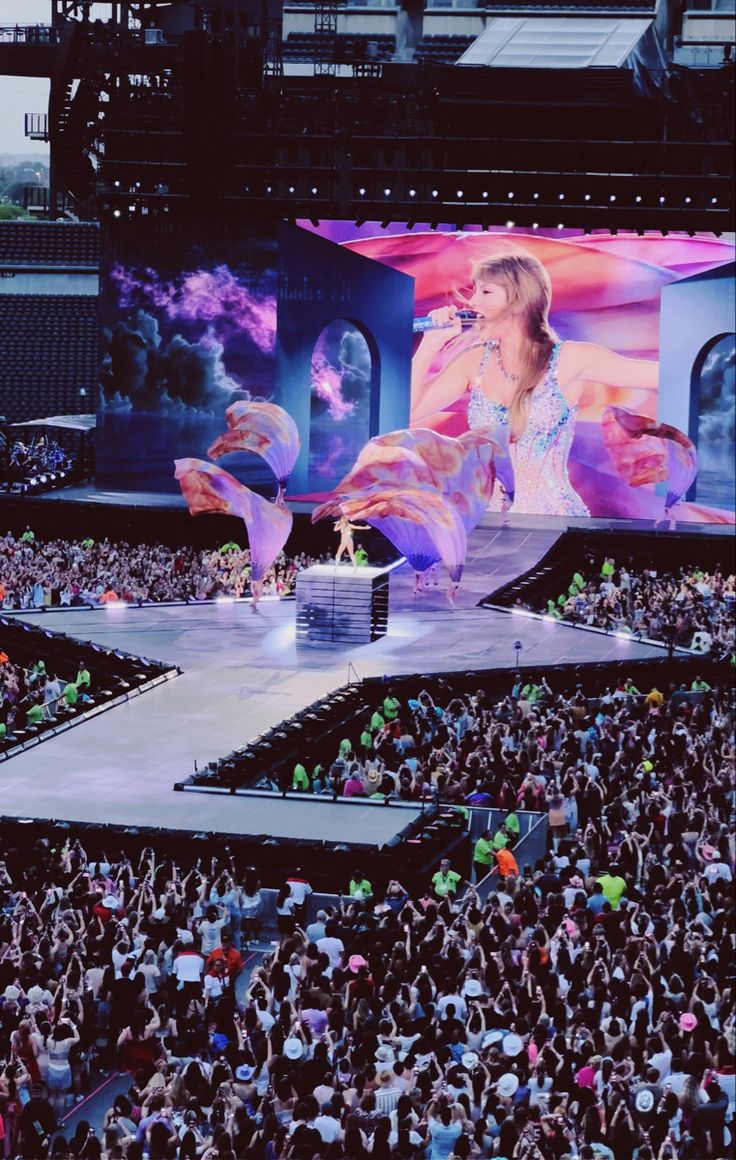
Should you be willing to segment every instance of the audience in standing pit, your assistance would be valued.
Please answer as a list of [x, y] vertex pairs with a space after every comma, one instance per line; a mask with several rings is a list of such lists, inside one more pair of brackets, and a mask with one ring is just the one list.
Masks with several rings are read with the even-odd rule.
[[[246, 940], [256, 938], [263, 911], [259, 878], [223, 846], [208, 863], [183, 866], [149, 849], [137, 860], [88, 855], [78, 840], [9, 850], [0, 870], [0, 1101], [6, 1156], [139, 1158], [340, 1157], [504, 1157], [510, 1160], [711, 1160], [730, 1155], [734, 1105], [733, 834], [729, 831], [734, 781], [732, 701], [719, 689], [701, 690], [688, 699], [667, 691], [650, 701], [625, 681], [591, 712], [582, 688], [565, 697], [520, 698], [535, 682], [515, 682], [514, 695], [494, 704], [483, 693], [438, 705], [425, 693], [395, 709], [410, 785], [456, 787], [459, 802], [477, 787], [514, 819], [516, 806], [550, 811], [548, 857], [491, 881], [483, 896], [463, 878], [471, 867], [439, 865], [420, 896], [410, 897], [398, 881], [383, 889], [357, 868], [339, 905], [313, 907], [305, 874], [296, 870], [281, 895], [293, 903], [277, 946], [252, 972]], [[54, 1129], [57, 1118], [83, 1091], [94, 1052], [104, 1068], [130, 1072], [131, 1090], [113, 1101], [103, 1120], [65, 1134]], [[497, 853], [524, 849], [507, 825], [485, 839]], [[387, 720], [374, 737], [374, 751], [385, 749], [381, 734], [395, 743]]]
[[615, 565], [613, 558], [607, 557], [597, 574], [592, 565], [572, 575], [568, 588], [555, 599], [550, 597], [545, 608], [534, 609], [555, 618], [577, 624], [640, 636], [714, 655], [718, 658], [733, 656], [735, 644], [734, 604], [736, 600], [736, 577], [733, 573], [725, 575], [718, 563], [712, 572], [698, 566], [691, 566], [672, 573]]
[[[131, 545], [125, 542], [56, 539], [47, 541], [26, 538], [27, 532], [18, 540], [9, 531], [0, 541], [0, 604], [7, 609], [24, 609], [55, 606], [102, 605], [116, 601], [131, 603], [155, 603], [165, 601], [200, 601], [223, 596], [242, 597], [250, 594], [250, 552], [232, 542], [217, 550], [198, 550], [191, 547], [169, 548], [159, 543]], [[264, 578], [264, 594], [286, 596], [294, 590], [297, 572], [314, 561], [304, 555], [289, 559], [282, 553]]]

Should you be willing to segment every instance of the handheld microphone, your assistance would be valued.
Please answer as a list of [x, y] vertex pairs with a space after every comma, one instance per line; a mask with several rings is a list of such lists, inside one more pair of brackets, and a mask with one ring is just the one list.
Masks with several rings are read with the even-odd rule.
[[470, 310], [458, 310], [451, 321], [442, 325], [438, 325], [430, 316], [424, 316], [416, 318], [413, 323], [413, 333], [421, 333], [432, 330], [441, 329], [448, 329], [455, 325], [455, 321], [459, 320], [463, 326], [468, 326], [473, 324], [481, 316]]

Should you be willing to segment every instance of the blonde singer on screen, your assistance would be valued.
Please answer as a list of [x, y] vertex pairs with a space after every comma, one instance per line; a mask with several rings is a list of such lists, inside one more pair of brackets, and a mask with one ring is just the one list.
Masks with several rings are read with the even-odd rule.
[[425, 332], [412, 363], [412, 395], [418, 402], [413, 423], [421, 425], [422, 419], [446, 407], [460, 395], [468, 392], [468, 424], [471, 429], [491, 428], [502, 444], [507, 436], [514, 479], [514, 509], [523, 513], [586, 517], [590, 513], [568, 478], [568, 461], [580, 399], [587, 382], [618, 388], [657, 388], [659, 367], [654, 361], [626, 358], [593, 343], [558, 340], [548, 321], [552, 288], [546, 269], [536, 257], [521, 249], [511, 249], [476, 264], [472, 271], [473, 291], [467, 305], [478, 315], [472, 331], [474, 341], [452, 356], [441, 371], [428, 379], [429, 370], [442, 349], [461, 334], [461, 323], [454, 306], [440, 308], [429, 313], [436, 328]]

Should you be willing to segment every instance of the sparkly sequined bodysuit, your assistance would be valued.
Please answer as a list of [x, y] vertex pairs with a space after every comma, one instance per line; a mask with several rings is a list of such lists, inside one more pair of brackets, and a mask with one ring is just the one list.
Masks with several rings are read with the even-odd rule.
[[513, 475], [513, 488], [506, 487], [507, 492], [513, 494], [514, 510], [524, 513], [586, 517], [590, 514], [582, 500], [570, 484], [567, 467], [578, 407], [570, 407], [564, 399], [557, 382], [557, 365], [562, 343], [555, 344], [543, 378], [531, 394], [526, 425], [520, 439], [508, 441], [508, 408], [488, 399], [482, 389], [482, 378], [496, 342], [486, 342], [478, 373], [472, 386], [468, 410], [468, 424], [471, 429], [492, 428], [496, 439], [508, 449]]

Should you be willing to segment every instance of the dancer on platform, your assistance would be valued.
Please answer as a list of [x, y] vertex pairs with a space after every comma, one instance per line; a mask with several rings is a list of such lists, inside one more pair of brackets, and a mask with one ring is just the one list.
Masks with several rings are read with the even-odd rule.
[[357, 564], [353, 536], [354, 531], [359, 530], [370, 530], [369, 525], [352, 524], [347, 516], [343, 515], [334, 523], [334, 530], [340, 534], [340, 542], [335, 557], [335, 565], [339, 564], [342, 557], [346, 551], [353, 565], [353, 568], [357, 570]]
[[568, 462], [580, 400], [587, 382], [618, 388], [656, 390], [658, 379], [657, 362], [624, 357], [593, 343], [558, 340], [548, 321], [552, 287], [546, 269], [533, 254], [514, 247], [478, 263], [473, 270], [473, 291], [467, 305], [478, 314], [471, 345], [461, 344], [437, 375], [428, 375], [442, 349], [461, 335], [461, 323], [454, 305], [429, 312], [436, 327], [425, 332], [412, 364], [412, 394], [418, 400], [417, 421], [444, 409], [468, 393], [468, 424], [471, 429], [490, 429], [501, 445], [507, 441], [514, 478], [513, 506], [518, 512], [586, 517], [590, 513], [568, 478]]

